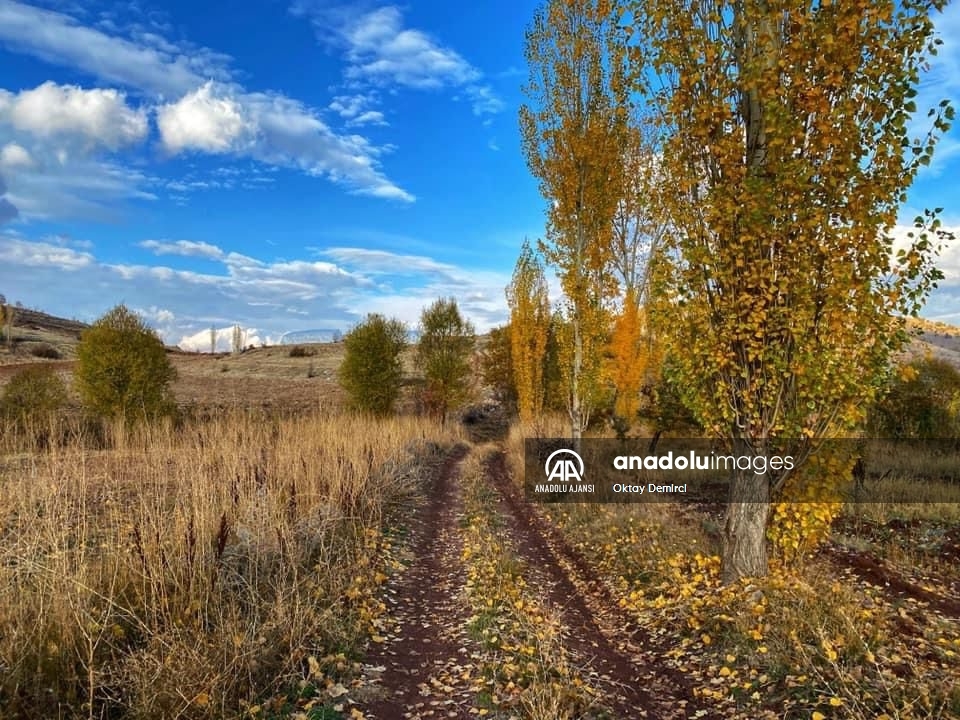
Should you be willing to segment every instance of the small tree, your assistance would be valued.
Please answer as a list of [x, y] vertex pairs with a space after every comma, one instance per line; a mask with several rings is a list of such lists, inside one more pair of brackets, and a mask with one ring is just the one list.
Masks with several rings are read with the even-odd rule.
[[421, 316], [420, 338], [417, 348], [417, 362], [425, 377], [426, 383], [425, 391], [428, 407], [444, 421], [449, 410], [465, 401], [470, 395], [469, 378], [471, 374], [470, 358], [475, 346], [474, 327], [461, 316], [456, 301], [451, 298], [438, 300], [424, 310]]
[[960, 371], [945, 360], [928, 357], [915, 359], [900, 368], [891, 381], [888, 394], [876, 404], [870, 419], [870, 427], [878, 436], [909, 439], [957, 438], [960, 433]]
[[97, 415], [108, 417], [120, 417], [130, 420], [141, 417], [152, 418], [171, 412], [174, 406], [169, 386], [176, 376], [176, 372], [166, 355], [164, 345], [156, 333], [146, 325], [142, 317], [119, 304], [95, 322], [91, 328], [83, 332], [77, 351], [77, 363], [75, 373], [76, 386], [85, 407]]
[[232, 331], [232, 354], [240, 354], [243, 350], [245, 342], [245, 333], [239, 324], [234, 324]]
[[517, 390], [513, 371], [512, 350], [512, 334], [510, 323], [503, 326], [494, 328], [489, 332], [487, 341], [480, 356], [480, 364], [483, 381], [492, 391], [497, 401], [508, 407], [512, 411], [517, 405]]
[[402, 377], [402, 365], [400, 356], [406, 345], [406, 327], [401, 321], [394, 319], [389, 320], [378, 314], [370, 314], [364, 321], [348, 332], [343, 339], [345, 354], [339, 370], [340, 382], [350, 397], [351, 403], [357, 410], [382, 415], [390, 412], [400, 392]]
[[13, 334], [13, 325], [16, 315], [16, 310], [14, 306], [4, 302], [0, 304], [0, 325], [2, 325], [6, 344], [8, 348], [12, 348]]

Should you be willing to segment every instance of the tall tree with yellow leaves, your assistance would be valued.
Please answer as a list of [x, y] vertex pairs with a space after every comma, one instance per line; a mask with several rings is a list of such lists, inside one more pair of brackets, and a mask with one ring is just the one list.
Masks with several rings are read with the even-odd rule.
[[[906, 338], [894, 316], [917, 311], [938, 274], [932, 265], [939, 223], [933, 211], [918, 219], [919, 229], [910, 246], [895, 253], [891, 236], [899, 206], [919, 167], [930, 162], [937, 135], [946, 131], [954, 111], [945, 103], [931, 111], [932, 130], [923, 137], [912, 138], [909, 124], [917, 109], [913, 97], [927, 55], [935, 51], [932, 16], [946, 0], [764, 0], [708, 1], [644, 0], [633, 4], [635, 78], [662, 122], [661, 171], [672, 192], [665, 204], [669, 228], [668, 249], [673, 261], [656, 296], [659, 324], [673, 345], [672, 359], [688, 405], [714, 436], [750, 455], [791, 454], [802, 464], [820, 439], [845, 435], [857, 426], [884, 373], [890, 355]], [[751, 471], [734, 471], [724, 531], [722, 576], [727, 582], [768, 572], [767, 530], [772, 500], [791, 479], [789, 471]], [[819, 473], [817, 482], [836, 482], [839, 473]], [[813, 504], [798, 511], [813, 514]]]
[[617, 27], [622, 10], [617, 0], [549, 0], [537, 14], [526, 36], [526, 55], [531, 79], [525, 89], [531, 104], [520, 107], [522, 146], [530, 170], [539, 179], [541, 192], [548, 201], [546, 242], [542, 246], [547, 261], [557, 268], [566, 301], [569, 333], [562, 345], [572, 439], [576, 446], [590, 418], [593, 389], [599, 385], [600, 356], [606, 333], [606, 306], [617, 285], [610, 272], [611, 236], [623, 168], [622, 158], [629, 113], [626, 46]]
[[615, 316], [607, 353], [606, 379], [614, 389], [614, 414], [627, 428], [639, 410], [641, 389], [658, 370], [654, 340], [644, 307], [649, 289], [650, 268], [667, 231], [667, 220], [660, 208], [660, 194], [671, 191], [661, 183], [658, 160], [652, 140], [653, 124], [643, 117], [632, 118], [625, 135], [626, 143], [623, 150], [623, 171], [619, 176], [622, 185], [617, 190], [619, 198], [613, 220], [610, 264], [612, 273], [622, 288], [619, 313]]
[[507, 299], [511, 314], [510, 324], [511, 354], [517, 397], [518, 410], [521, 420], [528, 422], [536, 421], [542, 414], [545, 393], [544, 372], [548, 336], [551, 316], [547, 283], [542, 262], [525, 239], [511, 281], [506, 291]]
[[627, 292], [620, 313], [614, 320], [608, 351], [607, 376], [614, 389], [614, 414], [629, 426], [639, 410], [641, 388], [643, 384], [649, 359], [649, 347], [644, 325], [644, 313], [637, 300], [637, 290], [631, 287]]

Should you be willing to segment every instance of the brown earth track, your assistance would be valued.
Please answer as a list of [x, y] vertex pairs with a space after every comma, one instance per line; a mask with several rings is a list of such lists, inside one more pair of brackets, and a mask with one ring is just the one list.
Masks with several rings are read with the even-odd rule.
[[10, 377], [24, 370], [37, 367], [51, 367], [58, 371], [68, 372], [72, 372], [76, 364], [74, 360], [47, 360], [43, 361], [39, 361], [19, 362], [11, 364], [0, 364], [0, 378], [6, 377]]
[[458, 445], [447, 456], [434, 475], [429, 502], [410, 522], [413, 534], [412, 561], [387, 594], [388, 611], [398, 624], [383, 644], [373, 644], [366, 658], [367, 668], [377, 668], [379, 677], [371, 678], [377, 686], [376, 695], [364, 707], [368, 717], [389, 720], [438, 717], [469, 718], [473, 697], [468, 687], [452, 685], [450, 681], [461, 674], [469, 658], [464, 657], [462, 637], [466, 620], [466, 610], [461, 597], [465, 576], [460, 556], [462, 543], [456, 526], [461, 502], [457, 480], [459, 464], [468, 452], [467, 446]]
[[930, 609], [949, 617], [960, 618], [960, 600], [936, 594], [906, 579], [888, 568], [879, 560], [864, 552], [842, 549], [835, 545], [823, 546], [820, 553], [839, 569], [848, 569], [864, 580], [880, 587], [889, 595], [895, 598], [908, 598], [926, 603]]
[[616, 718], [682, 718], [698, 712], [697, 717], [719, 717], [697, 706], [688, 677], [666, 665], [658, 656], [659, 644], [622, 614], [609, 590], [583, 558], [550, 526], [533, 509], [510, 480], [503, 452], [491, 455], [487, 462], [486, 475], [498, 491], [516, 550], [537, 573], [546, 576], [547, 598], [560, 612], [566, 629], [565, 646], [597, 672], [605, 695], [602, 700]]

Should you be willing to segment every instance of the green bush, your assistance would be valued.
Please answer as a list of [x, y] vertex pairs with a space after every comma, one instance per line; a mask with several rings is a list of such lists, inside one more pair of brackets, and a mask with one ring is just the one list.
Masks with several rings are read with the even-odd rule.
[[312, 348], [307, 348], [299, 345], [295, 345], [289, 350], [288, 355], [291, 358], [311, 357], [316, 355], [316, 350]]
[[356, 410], [382, 415], [390, 412], [400, 392], [402, 377], [402, 366], [400, 355], [406, 346], [406, 328], [400, 320], [388, 319], [378, 314], [369, 314], [365, 320], [347, 333], [343, 340], [345, 353], [339, 372], [340, 382], [349, 395], [351, 403]]
[[92, 327], [83, 332], [77, 351], [75, 382], [84, 406], [95, 415], [111, 418], [119, 417], [126, 420], [151, 419], [172, 413], [175, 407], [169, 386], [177, 374], [167, 356], [163, 343], [154, 331], [147, 326], [142, 318], [122, 305], [118, 305], [94, 323]]
[[21, 370], [12, 377], [4, 389], [0, 402], [0, 416], [22, 430], [34, 424], [46, 422], [63, 407], [67, 398], [66, 386], [51, 366], [39, 365]]
[[47, 359], [61, 359], [61, 353], [53, 346], [47, 343], [41, 343], [30, 348], [30, 353], [35, 357]]
[[912, 360], [895, 372], [886, 395], [876, 404], [870, 418], [869, 425], [871, 432], [879, 437], [905, 439], [960, 438], [960, 371], [948, 362], [929, 357]]
[[494, 328], [489, 332], [487, 341], [480, 356], [481, 374], [484, 382], [491, 390], [496, 400], [502, 404], [511, 412], [515, 412], [517, 401], [517, 393], [513, 370], [510, 323], [503, 326]]

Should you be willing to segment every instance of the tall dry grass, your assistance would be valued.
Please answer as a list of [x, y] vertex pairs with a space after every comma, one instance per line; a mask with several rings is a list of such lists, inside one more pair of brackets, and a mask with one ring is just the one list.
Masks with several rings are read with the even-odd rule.
[[0, 714], [4, 717], [179, 718], [239, 716], [246, 706], [303, 678], [309, 656], [350, 650], [362, 639], [365, 607], [357, 599], [377, 570], [379, 527], [392, 508], [402, 507], [416, 491], [419, 461], [410, 450], [437, 430], [412, 418], [373, 421], [354, 417], [302, 418], [271, 421], [252, 414], [237, 414], [175, 429], [171, 424], [130, 430], [119, 424], [108, 431], [107, 450], [94, 450], [82, 432], [39, 451], [0, 456]]

